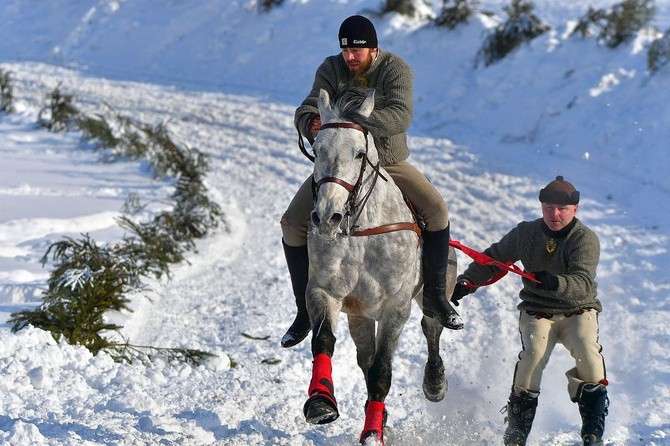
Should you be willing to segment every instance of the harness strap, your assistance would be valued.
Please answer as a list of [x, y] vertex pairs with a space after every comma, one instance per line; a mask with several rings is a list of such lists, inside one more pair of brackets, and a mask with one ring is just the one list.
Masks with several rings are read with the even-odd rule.
[[329, 123], [323, 124], [321, 125], [321, 129], [330, 128], [346, 128], [358, 130], [366, 134], [367, 134], [367, 132], [365, 128], [360, 125], [356, 123], [348, 122], [344, 122], [342, 123]]
[[473, 288], [475, 289], [483, 286], [487, 286], [492, 284], [498, 281], [505, 276], [508, 272], [508, 270], [502, 269], [499, 273], [495, 275], [489, 280], [481, 284], [477, 284], [477, 285], [470, 283], [464, 284], [468, 288]]
[[469, 287], [475, 288], [492, 284], [504, 277], [508, 272], [512, 272], [536, 283], [540, 283], [534, 276], [533, 274], [524, 271], [512, 262], [503, 263], [492, 258], [485, 254], [479, 252], [462, 244], [458, 241], [450, 240], [449, 245], [462, 251], [473, 259], [477, 263], [483, 265], [496, 266], [502, 270], [485, 283], [476, 285], [470, 283]]
[[317, 189], [322, 185], [330, 182], [335, 183], [345, 188], [348, 192], [352, 193], [356, 189], [356, 185], [353, 185], [347, 182], [336, 177], [325, 177], [315, 183]]
[[314, 163], [315, 159], [316, 158], [307, 151], [305, 146], [303, 137], [299, 130], [298, 131], [298, 145], [302, 153], [313, 163]]
[[[348, 128], [358, 130], [362, 132], [367, 134], [367, 132], [361, 125], [354, 123], [328, 123], [322, 125], [321, 128]], [[298, 145], [301, 151], [311, 162], [315, 162], [315, 157], [307, 151], [304, 141], [303, 136], [298, 128]]]
[[349, 235], [356, 236], [366, 236], [375, 235], [403, 230], [410, 230], [416, 233], [420, 238], [422, 234], [421, 230], [416, 223], [411, 223], [408, 222], [404, 223], [398, 223], [388, 224], [377, 227], [362, 230], [354, 231]]

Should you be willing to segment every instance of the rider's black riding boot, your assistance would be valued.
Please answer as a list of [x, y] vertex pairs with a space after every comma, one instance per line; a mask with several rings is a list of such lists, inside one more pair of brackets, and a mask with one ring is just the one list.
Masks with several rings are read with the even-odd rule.
[[582, 385], [579, 391], [578, 401], [579, 409], [582, 420], [581, 436], [583, 440], [583, 445], [590, 445], [594, 446], [603, 444], [602, 438], [605, 426], [605, 418], [608, 413], [609, 400], [608, 400], [606, 387], [598, 383], [587, 383]]
[[537, 394], [532, 394], [527, 391], [523, 391], [519, 396], [512, 392], [509, 399], [506, 409], [507, 414], [506, 419], [508, 425], [504, 434], [503, 441], [505, 446], [525, 446], [527, 438], [531, 430], [535, 415], [538, 402]]
[[446, 278], [449, 256], [449, 225], [445, 229], [432, 232], [423, 230], [423, 245], [422, 264], [424, 285], [423, 290], [423, 312], [425, 316], [436, 319], [446, 328], [455, 329], [463, 329], [463, 322], [460, 316], [449, 302], [446, 293]]
[[297, 308], [297, 314], [293, 322], [281, 340], [282, 347], [289, 348], [299, 344], [308, 334], [310, 330], [310, 322], [306, 306], [305, 294], [308, 280], [309, 262], [307, 245], [297, 247], [293, 247], [285, 244], [282, 239], [283, 247], [291, 279], [292, 286]]

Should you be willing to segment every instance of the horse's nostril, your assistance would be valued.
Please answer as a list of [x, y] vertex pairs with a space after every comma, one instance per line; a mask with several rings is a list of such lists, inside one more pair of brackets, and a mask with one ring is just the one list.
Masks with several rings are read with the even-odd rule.
[[312, 222], [315, 227], [319, 227], [320, 223], [320, 219], [317, 214], [317, 213], [313, 211], [311, 214], [311, 220]]
[[331, 218], [330, 221], [333, 223], [339, 224], [342, 220], [343, 219], [343, 215], [340, 213], [334, 213]]

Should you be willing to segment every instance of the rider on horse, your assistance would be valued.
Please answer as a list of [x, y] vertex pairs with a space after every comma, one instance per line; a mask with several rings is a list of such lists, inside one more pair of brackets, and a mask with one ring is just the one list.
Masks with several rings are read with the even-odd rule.
[[[344, 20], [339, 29], [340, 54], [327, 57], [317, 70], [311, 91], [295, 112], [295, 124], [299, 132], [312, 143], [321, 126], [317, 103], [320, 89], [325, 89], [332, 98], [346, 85], [356, 85], [375, 89], [375, 108], [370, 116], [358, 123], [370, 132], [378, 149], [381, 162], [411, 204], [424, 224], [422, 264], [424, 282], [423, 311], [426, 316], [437, 319], [445, 327], [455, 329], [463, 327], [453, 323], [454, 312], [446, 295], [446, 276], [449, 248], [449, 222], [447, 205], [441, 195], [425, 176], [406, 161], [409, 155], [406, 133], [413, 115], [413, 71], [400, 57], [378, 48], [376, 29], [370, 20], [358, 14]], [[305, 302], [305, 290], [307, 285], [309, 264], [307, 246], [308, 224], [313, 205], [312, 179], [311, 175], [301, 186], [281, 219], [282, 241], [298, 310], [297, 316], [280, 342], [286, 348], [299, 344], [311, 330]]]

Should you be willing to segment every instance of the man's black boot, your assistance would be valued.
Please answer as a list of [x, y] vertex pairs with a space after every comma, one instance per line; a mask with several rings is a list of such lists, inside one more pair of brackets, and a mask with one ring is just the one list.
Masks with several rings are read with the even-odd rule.
[[285, 348], [290, 348], [300, 343], [310, 333], [310, 321], [306, 306], [305, 294], [308, 281], [309, 266], [309, 262], [307, 245], [296, 247], [286, 245], [282, 239], [282, 243], [291, 279], [292, 287], [295, 298], [297, 309], [297, 314], [293, 322], [281, 340], [281, 346]]
[[423, 290], [423, 312], [425, 316], [436, 319], [446, 328], [457, 330], [463, 328], [463, 320], [450, 303], [446, 294], [446, 277], [449, 258], [449, 225], [445, 229], [433, 232], [423, 231], [423, 240], [422, 263], [424, 285]]
[[511, 393], [506, 409], [507, 415], [505, 420], [508, 424], [503, 439], [505, 446], [525, 446], [527, 438], [531, 430], [535, 415], [538, 402], [538, 394], [524, 391], [519, 395]]
[[605, 418], [608, 413], [609, 400], [607, 396], [607, 389], [603, 384], [597, 383], [588, 383], [581, 385], [577, 402], [582, 420], [581, 436], [583, 441], [583, 445], [598, 446], [603, 445], [603, 436], [605, 425]]

